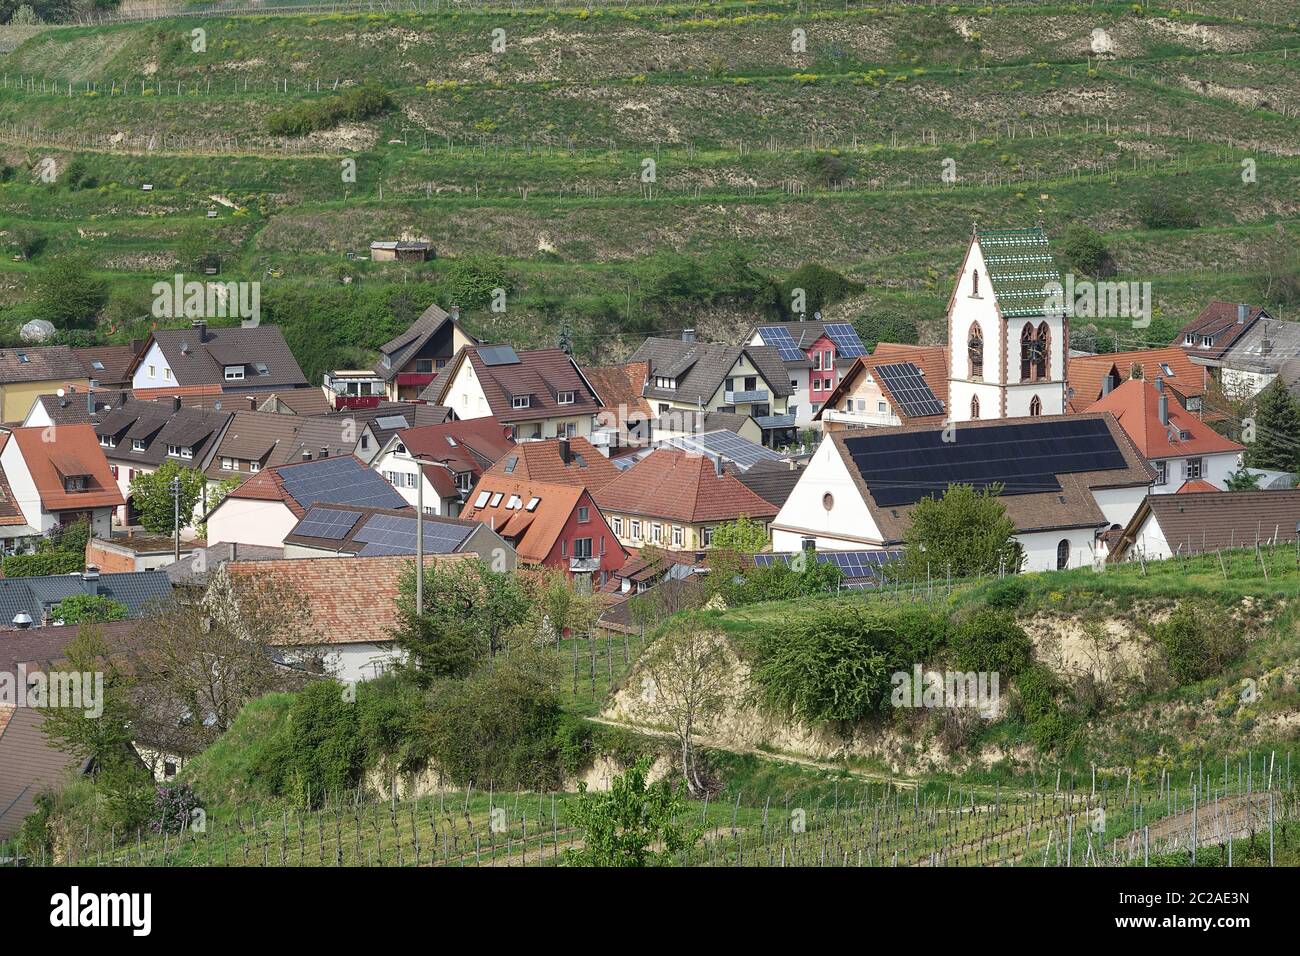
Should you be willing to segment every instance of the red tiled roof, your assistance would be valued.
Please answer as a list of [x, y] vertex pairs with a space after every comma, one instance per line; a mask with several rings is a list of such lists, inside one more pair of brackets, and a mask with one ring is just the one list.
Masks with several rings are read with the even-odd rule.
[[585, 367], [581, 370], [595, 390], [603, 406], [630, 420], [655, 417], [649, 402], [643, 396], [643, 388], [650, 375], [650, 362], [643, 361], [605, 367]]
[[[92, 426], [88, 424], [67, 424], [53, 427], [53, 441], [46, 440], [47, 429], [35, 427], [11, 429], [11, 433], [18, 446], [41, 500], [42, 508], [47, 512], [118, 506], [125, 502]], [[77, 492], [65, 491], [64, 477], [86, 476], [88, 490]]]
[[584, 437], [567, 438], [570, 453], [568, 464], [562, 459], [561, 439], [522, 442], [500, 458], [486, 473], [494, 476], [584, 487], [594, 491], [604, 487], [620, 475], [619, 470]]
[[[318, 558], [296, 558], [271, 561], [232, 561], [224, 566], [233, 575], [279, 582], [306, 596], [311, 615], [310, 627], [325, 644], [358, 643], [380, 643], [391, 641], [398, 624], [397, 601], [401, 576], [406, 569], [414, 566], [414, 559], [406, 556], [357, 557], [342, 559]], [[476, 556], [457, 553], [424, 556], [426, 565], [453, 563]]]
[[1110, 412], [1119, 422], [1144, 458], [1150, 460], [1191, 455], [1240, 452], [1245, 447], [1220, 435], [1194, 415], [1181, 407], [1175, 399], [1168, 402], [1168, 428], [1159, 421], [1159, 393], [1154, 385], [1142, 380], [1128, 380], [1087, 408], [1088, 412]]
[[[477, 476], [516, 446], [509, 434], [509, 428], [494, 418], [485, 417], [423, 426], [399, 430], [396, 435], [409, 451], [418, 456], [424, 456], [445, 462], [458, 472], [471, 471]], [[445, 469], [430, 466], [429, 470], [446, 473]]]
[[718, 476], [712, 458], [673, 448], [658, 448], [593, 495], [597, 503], [604, 510], [693, 523], [700, 522], [733, 520], [743, 515], [752, 518], [772, 518], [779, 509], [759, 496], [728, 472]]
[[1191, 479], [1184, 482], [1176, 491], [1177, 494], [1200, 493], [1210, 492], [1216, 493], [1222, 490], [1207, 481], [1203, 479]]
[[[1179, 347], [1158, 348], [1068, 358], [1067, 375], [1073, 394], [1067, 410], [1071, 412], [1081, 411], [1102, 397], [1103, 381], [1114, 370], [1120, 382], [1130, 379], [1135, 365], [1142, 369], [1141, 378], [1153, 382], [1158, 376], [1184, 396], [1201, 396], [1205, 394], [1208, 368], [1193, 362], [1187, 352]], [[1165, 374], [1164, 366], [1168, 366], [1173, 375]]]
[[[337, 460], [327, 458], [308, 461], [292, 462], [264, 469], [253, 475], [227, 494], [226, 498], [282, 501], [296, 517], [302, 518], [308, 509], [293, 497], [284, 486], [282, 473], [290, 469], [318, 465], [323, 461]], [[336, 457], [347, 457], [352, 459], [360, 469], [359, 480], [381, 482], [387, 485], [387, 481], [354, 455]], [[388, 489], [392, 491], [394, 502], [401, 500], [397, 492], [389, 484]]]
[[[1266, 312], [1261, 308], [1247, 306], [1245, 321], [1238, 324], [1238, 303], [1212, 300], [1195, 319], [1184, 325], [1171, 344], [1184, 350], [1190, 355], [1211, 359], [1219, 358]], [[1212, 336], [1213, 342], [1212, 347], [1206, 348], [1201, 345], [1202, 336]], [[1183, 344], [1187, 333], [1193, 334], [1193, 343], [1190, 347]]]
[[[500, 535], [512, 539], [519, 558], [527, 563], [541, 563], [549, 556], [568, 519], [586, 492], [583, 487], [513, 479], [485, 473], [473, 490], [461, 517], [488, 525]], [[486, 491], [490, 496], [481, 508], [474, 505]], [[519, 507], [511, 509], [506, 507], [516, 495], [519, 499]], [[539, 499], [533, 511], [528, 511], [526, 507], [533, 498]]]

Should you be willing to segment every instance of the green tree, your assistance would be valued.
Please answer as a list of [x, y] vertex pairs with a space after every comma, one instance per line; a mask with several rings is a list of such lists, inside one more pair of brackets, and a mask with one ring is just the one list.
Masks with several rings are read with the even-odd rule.
[[66, 329], [92, 327], [96, 317], [108, 298], [108, 282], [94, 274], [85, 262], [68, 257], [56, 260], [37, 275], [35, 286], [35, 297], [37, 306], [42, 315], [57, 326]]
[[1258, 490], [1258, 486], [1261, 476], [1257, 473], [1252, 473], [1240, 468], [1227, 476], [1225, 484], [1228, 491], [1243, 491]]
[[664, 780], [648, 786], [646, 780], [651, 763], [650, 758], [643, 758], [624, 773], [614, 778], [608, 791], [589, 795], [585, 781], [579, 784], [579, 801], [573, 812], [574, 821], [585, 831], [583, 847], [566, 850], [565, 863], [570, 866], [597, 867], [642, 867], [672, 863], [675, 857], [693, 847], [702, 835], [677, 821], [685, 818], [685, 803], [680, 793]]
[[1111, 257], [1101, 236], [1096, 232], [1084, 224], [1075, 224], [1068, 227], [1063, 234], [1059, 249], [1061, 260], [1069, 269], [1077, 273], [1094, 276], [1110, 271]]
[[174, 534], [176, 527], [175, 497], [172, 490], [172, 479], [178, 480], [180, 492], [179, 509], [181, 528], [189, 526], [207, 480], [201, 471], [181, 465], [177, 461], [167, 460], [153, 473], [137, 473], [130, 483], [130, 496], [142, 526], [148, 531], [158, 534]]
[[1251, 467], [1295, 472], [1300, 460], [1300, 409], [1279, 378], [1275, 380], [1261, 392], [1257, 400], [1254, 440], [1247, 442], [1246, 461]]
[[56, 604], [51, 611], [53, 619], [68, 625], [90, 622], [99, 622], [124, 620], [128, 615], [129, 609], [121, 603], [103, 595], [77, 594], [64, 599]]
[[712, 546], [715, 550], [730, 551], [740, 554], [752, 554], [761, 552], [767, 547], [769, 539], [767, 528], [760, 522], [754, 521], [742, 514], [738, 519], [715, 526], [712, 537]]
[[1002, 487], [995, 484], [978, 493], [972, 485], [956, 484], [948, 487], [942, 498], [924, 498], [912, 509], [910, 526], [905, 534], [904, 554], [901, 563], [903, 577], [920, 580], [928, 577], [960, 577], [997, 572], [1017, 573], [1023, 561], [1023, 549], [1014, 538], [1015, 527], [998, 496]]

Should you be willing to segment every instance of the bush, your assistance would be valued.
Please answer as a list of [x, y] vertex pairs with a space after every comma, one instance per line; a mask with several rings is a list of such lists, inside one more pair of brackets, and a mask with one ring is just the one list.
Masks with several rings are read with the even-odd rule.
[[127, 606], [106, 596], [100, 595], [79, 594], [67, 597], [53, 606], [50, 613], [54, 619], [68, 625], [89, 622], [117, 621], [126, 619], [129, 613]]
[[180, 833], [191, 827], [194, 811], [200, 809], [200, 800], [188, 784], [178, 783], [169, 785], [156, 786], [151, 827], [155, 833]]
[[1163, 649], [1170, 674], [1178, 684], [1193, 683], [1219, 673], [1246, 649], [1244, 639], [1222, 612], [1202, 602], [1183, 601], [1167, 620], [1155, 626], [1154, 632], [1156, 639]]
[[60, 551], [45, 551], [33, 554], [5, 556], [0, 564], [4, 577], [24, 577], [66, 574], [84, 570], [84, 554]]
[[983, 592], [984, 603], [991, 608], [1008, 611], [1018, 610], [1024, 603], [1028, 596], [1029, 588], [1024, 580], [1014, 575], [1000, 580], [986, 587]]
[[1075, 720], [1061, 710], [1057, 700], [1061, 687], [1056, 677], [1045, 665], [1035, 664], [1027, 668], [1017, 680], [1017, 707], [1030, 737], [1039, 749], [1045, 752], [1064, 749], [1075, 728]]
[[364, 120], [389, 111], [395, 105], [390, 95], [376, 84], [367, 83], [338, 95], [333, 95], [322, 99], [303, 102], [289, 108], [271, 113], [266, 120], [268, 132], [273, 135], [295, 137], [304, 136], [314, 131], [330, 129], [342, 122]]
[[1093, 276], [1114, 274], [1114, 263], [1102, 237], [1084, 224], [1076, 224], [1068, 227], [1063, 234], [1060, 246], [1060, 256], [1064, 264], [1074, 272]]
[[1154, 192], [1144, 195], [1137, 203], [1137, 214], [1140, 221], [1146, 228], [1154, 230], [1163, 229], [1189, 229], [1198, 227], [1200, 223], [1199, 215], [1194, 205], [1184, 197], [1162, 192]]
[[332, 680], [322, 680], [311, 684], [293, 698], [286, 723], [274, 741], [259, 754], [252, 767], [253, 774], [265, 783], [270, 793], [291, 799], [297, 805], [309, 808], [319, 808], [328, 794], [341, 794], [356, 788], [361, 780], [365, 765], [365, 756], [359, 732], [358, 708], [345, 699], [342, 685]]
[[957, 625], [952, 642], [960, 667], [969, 671], [998, 672], [1003, 679], [1012, 678], [1025, 671], [1030, 662], [1032, 645], [1026, 633], [1016, 622], [1014, 616], [1005, 611], [986, 608], [972, 613]]

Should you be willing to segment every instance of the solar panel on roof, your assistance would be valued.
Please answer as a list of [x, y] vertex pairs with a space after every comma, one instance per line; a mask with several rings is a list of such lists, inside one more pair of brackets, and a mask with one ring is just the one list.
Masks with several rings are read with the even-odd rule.
[[878, 506], [887, 507], [912, 504], [925, 497], [941, 495], [950, 483], [969, 484], [981, 490], [993, 484], [1001, 484], [1003, 496], [1059, 491], [1058, 474], [1113, 470], [1128, 466], [1103, 419], [1085, 418], [957, 429], [956, 441], [943, 442], [941, 430], [890, 433], [849, 438], [843, 443]]
[[781, 359], [785, 361], [798, 361], [807, 357], [795, 342], [788, 329], [781, 326], [764, 326], [759, 330], [765, 345], [777, 348]]
[[[374, 515], [354, 534], [354, 539], [368, 545], [360, 553], [367, 556], [378, 553], [399, 554], [414, 554], [416, 550], [416, 526], [414, 516]], [[451, 553], [469, 536], [473, 528], [463, 525], [433, 521], [425, 519], [423, 523], [424, 548], [427, 553]], [[370, 545], [390, 551], [367, 550]]]
[[[864, 551], [825, 551], [813, 552], [816, 562], [834, 564], [841, 570], [844, 580], [870, 578], [880, 576], [882, 567], [901, 557], [902, 552], [897, 550], [866, 550]], [[771, 567], [777, 560], [788, 565], [799, 552], [793, 553], [765, 553], [752, 555], [752, 560], [757, 567]]]
[[361, 512], [316, 508], [311, 508], [294, 529], [293, 534], [337, 540], [343, 539], [361, 516]]
[[385, 430], [404, 429], [409, 427], [409, 423], [405, 417], [401, 415], [376, 416], [375, 422], [376, 426]]
[[842, 358], [854, 358], [867, 354], [865, 348], [853, 326], [847, 323], [831, 323], [824, 325], [825, 333], [835, 346], [837, 355]]
[[509, 346], [487, 346], [478, 348], [478, 354], [481, 360], [488, 366], [495, 366], [519, 364], [520, 360], [514, 349]]
[[918, 367], [914, 363], [906, 362], [876, 366], [875, 371], [908, 417], [918, 417], [939, 415], [943, 414], [944, 409], [942, 404], [924, 379]]
[[350, 457], [322, 459], [281, 469], [280, 475], [285, 491], [301, 505], [306, 506], [319, 503], [385, 508], [403, 508], [408, 504], [383, 477]]
[[744, 471], [763, 460], [779, 461], [783, 460], [781, 455], [769, 448], [751, 442], [732, 432], [723, 429], [709, 432], [680, 436], [670, 440], [666, 444], [691, 452], [721, 457], [734, 463]]

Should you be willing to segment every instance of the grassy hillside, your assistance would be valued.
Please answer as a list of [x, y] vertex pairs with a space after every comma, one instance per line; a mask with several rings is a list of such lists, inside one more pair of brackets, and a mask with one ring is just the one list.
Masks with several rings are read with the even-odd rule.
[[[1280, 4], [1198, 3], [1196, 14], [1123, 4], [827, 5], [764, 2], [478, 12], [195, 17], [37, 31], [0, 58], [0, 146], [8, 169], [0, 185], [0, 228], [9, 240], [39, 236], [44, 245], [28, 259], [0, 261], [0, 334], [13, 335], [41, 270], [60, 256], [79, 256], [113, 288], [114, 304], [92, 336], [121, 340], [148, 328], [148, 285], [185, 267], [195, 248], [221, 256], [223, 277], [263, 280], [272, 321], [304, 321], [281, 303], [323, 297], [318, 313], [388, 308], [392, 289], [419, 282], [422, 300], [461, 298], [469, 324], [488, 337], [550, 343], [564, 318], [583, 354], [608, 359], [627, 353], [645, 332], [696, 325], [706, 337], [729, 337], [769, 306], [751, 287], [718, 291], [663, 253], [742, 264], [776, 281], [814, 260], [866, 284], [861, 294], [828, 310], [864, 329], [898, 320], [933, 341], [970, 223], [999, 227], [1043, 221], [1052, 235], [1079, 221], [1105, 234], [1122, 278], [1152, 281], [1157, 320], [1144, 331], [1110, 319], [1097, 324], [1110, 347], [1159, 342], [1209, 297], [1257, 299], [1261, 264], [1300, 229], [1300, 31]], [[281, 109], [320, 102], [366, 80], [383, 84], [394, 102], [390, 112], [290, 138], [269, 134], [266, 119]], [[487, 256], [510, 278], [506, 315], [464, 296], [454, 263]], [[423, 267], [357, 261], [373, 238], [428, 235], [440, 259]], [[1157, 230], [1142, 218], [1139, 201], [1154, 191], [1194, 199], [1194, 227]], [[321, 347], [342, 354], [375, 344], [338, 335]], [[325, 356], [299, 356], [311, 375], [330, 364]], [[1257, 182], [1243, 183], [1241, 160], [1257, 162]], [[39, 174], [49, 159], [60, 176], [51, 184]], [[492, 52], [493, 30], [504, 30], [504, 52]], [[356, 161], [355, 182], [343, 176], [342, 160]], [[957, 182], [940, 178], [951, 159]]]

